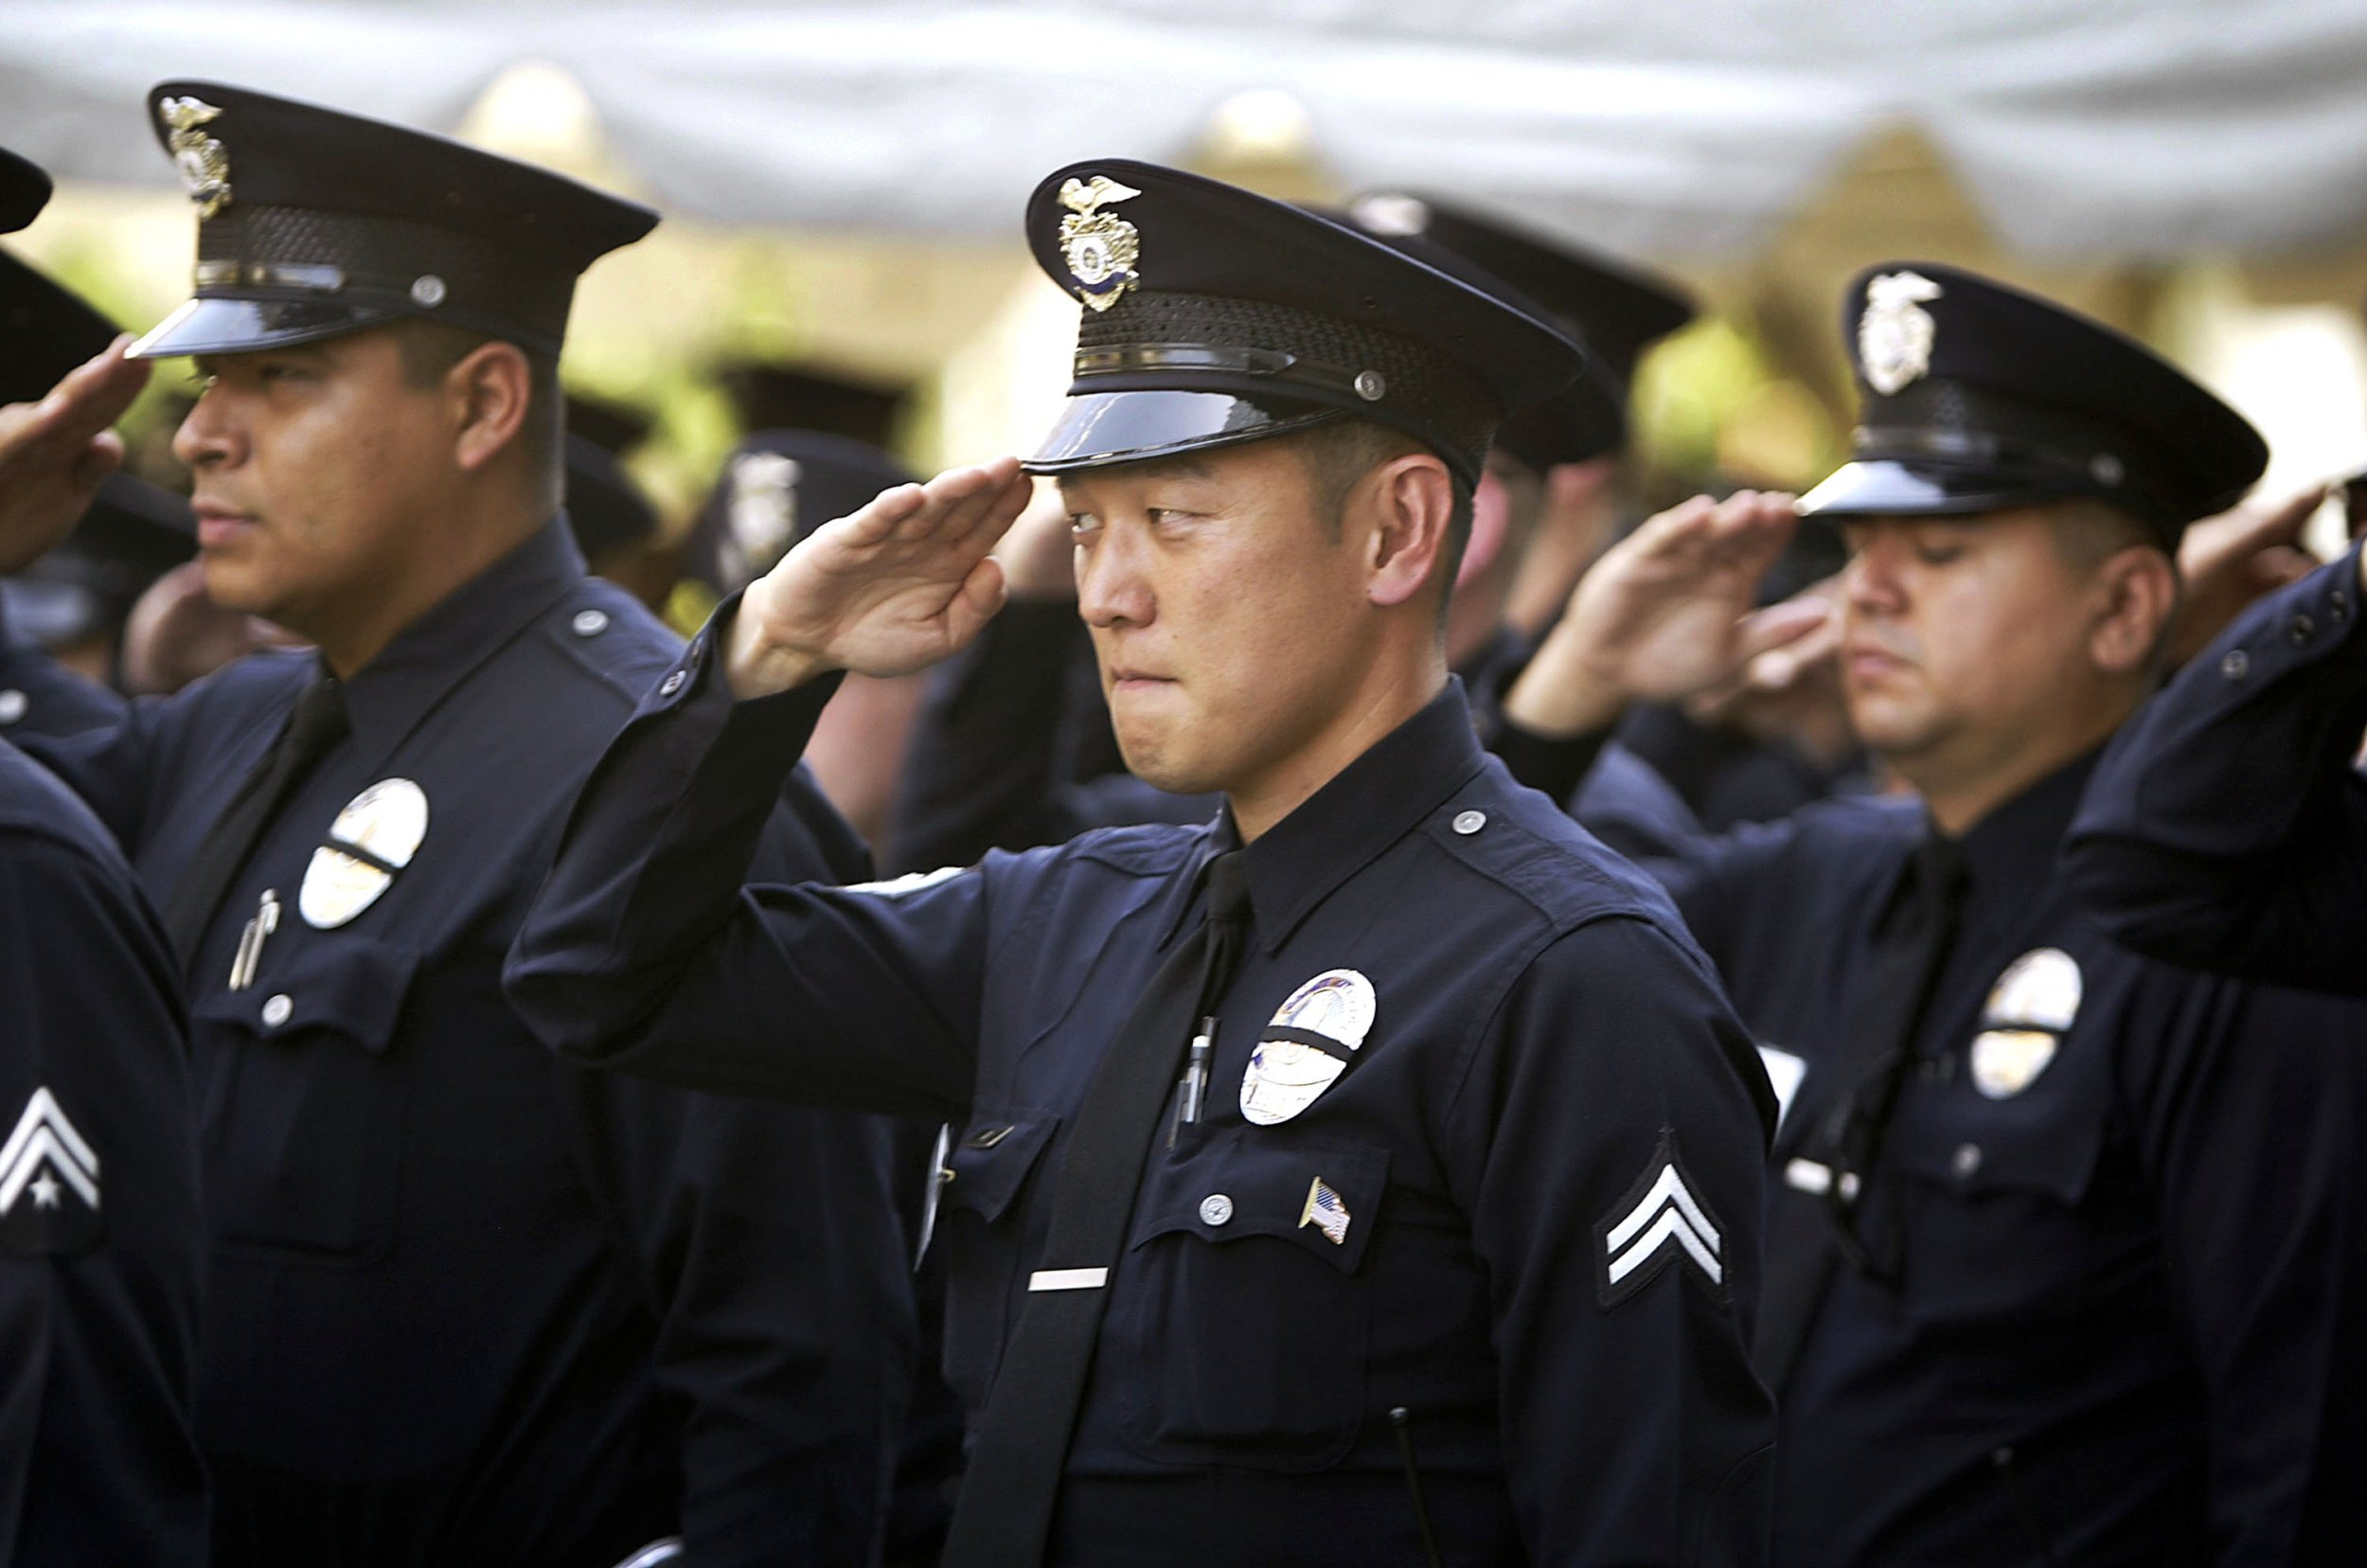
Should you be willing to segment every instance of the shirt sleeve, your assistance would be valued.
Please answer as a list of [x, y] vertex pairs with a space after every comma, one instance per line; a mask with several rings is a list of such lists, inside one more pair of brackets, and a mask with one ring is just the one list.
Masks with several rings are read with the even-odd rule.
[[206, 1549], [205, 1485], [188, 1420], [202, 1247], [185, 1022], [162, 933], [123, 868], [41, 834], [0, 834], [0, 984], [9, 999], [9, 1025], [0, 1039], [0, 1343], [9, 1347], [0, 1378], [0, 1560], [29, 1564], [102, 1563], [158, 1568], [204, 1560]]
[[512, 946], [505, 979], [510, 1000], [540, 1037], [567, 1057], [693, 1087], [875, 1111], [949, 1115], [967, 1104], [974, 1071], [988, 918], [988, 877], [982, 871], [848, 888], [749, 882], [755, 852], [832, 681], [758, 700], [734, 703], [715, 651], [718, 634], [695, 639], [684, 668], [662, 680], [593, 770], [573, 808], [551, 869]]
[[1750, 1366], [1746, 1346], [1758, 1282], [1764, 1147], [1760, 1112], [1745, 1075], [1758, 1073], [1754, 1053], [1699, 954], [1642, 919], [1597, 919], [1554, 941], [1528, 968], [1501, 1007], [1464, 1097], [1476, 1174], [1468, 1197], [1475, 1247], [1491, 1281], [1504, 1425], [1516, 1511], [1533, 1561], [1717, 1563], [1761, 1559], [1770, 1504], [1773, 1403]]
[[2093, 774], [2065, 853], [2072, 884], [2119, 941], [2169, 962], [2266, 982], [2367, 994], [2367, 971], [2356, 959], [2367, 933], [2367, 789], [2355, 765], [2367, 717], [2367, 639], [2358, 629], [2358, 547], [2345, 557], [2253, 606], [2122, 729]]
[[2210, 1413], [2208, 1490], [2216, 1561], [2334, 1561], [2352, 1555], [2362, 1524], [2356, 1459], [2367, 1442], [2367, 1374], [2357, 1350], [2367, 1326], [2367, 1287], [2357, 1264], [2367, 1243], [2367, 1059], [2359, 1050], [2363, 1015], [2357, 1002], [2262, 987], [2169, 988], [2186, 1000], [2178, 1015], [2135, 1020], [2132, 1034], [2180, 1044], [2145, 1054], [2148, 1074], [2122, 1090], [2134, 1100], [2141, 1157], [2156, 1189], [2170, 1285], [2189, 1320]]

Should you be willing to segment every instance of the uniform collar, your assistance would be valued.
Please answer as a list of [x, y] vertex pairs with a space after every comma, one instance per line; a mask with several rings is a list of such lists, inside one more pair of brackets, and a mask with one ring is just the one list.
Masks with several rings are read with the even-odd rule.
[[411, 624], [346, 683], [345, 694], [356, 741], [376, 751], [393, 747], [474, 668], [543, 614], [584, 576], [585, 565], [561, 514], [543, 526], [518, 547], [452, 593]]
[[[1957, 841], [1968, 875], [1965, 907], [1968, 919], [1985, 927], [2011, 921], [2030, 910], [2056, 881], [2057, 854], [2101, 752], [2101, 746], [2083, 755], [1990, 811]], [[1889, 902], [1894, 911], [1913, 856], [1903, 858], [1892, 886]]]
[[[1246, 861], [1256, 943], [1272, 955], [1326, 896], [1389, 848], [1479, 771], [1484, 761], [1460, 679], [1450, 677], [1440, 692], [1392, 733], [1375, 744], [1247, 848]], [[1162, 934], [1162, 947], [1172, 941], [1199, 902], [1198, 889], [1208, 860], [1240, 846], [1229, 805], [1187, 861]]]

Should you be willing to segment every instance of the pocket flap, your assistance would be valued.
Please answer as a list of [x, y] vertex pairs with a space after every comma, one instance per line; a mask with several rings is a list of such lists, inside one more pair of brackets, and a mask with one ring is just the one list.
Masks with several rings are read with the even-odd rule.
[[284, 963], [267, 964], [264, 974], [245, 989], [220, 989], [201, 1000], [192, 1011], [199, 1022], [240, 1026], [261, 1039], [293, 1038], [318, 1030], [337, 1034], [376, 1055], [390, 1045], [419, 956], [417, 951], [355, 934], [340, 933], [335, 937], [310, 942], [287, 953]]
[[945, 1167], [952, 1174], [943, 1188], [940, 1202], [947, 1207], [972, 1211], [990, 1223], [996, 1221], [1009, 1206], [1060, 1124], [1058, 1114], [1038, 1109], [980, 1109], [953, 1143]]
[[1154, 1161], [1138, 1203], [1130, 1245], [1134, 1250], [1162, 1236], [1184, 1232], [1219, 1244], [1259, 1235], [1292, 1242], [1344, 1273], [1355, 1272], [1377, 1221], [1390, 1153], [1384, 1147], [1279, 1137], [1255, 1127], [1233, 1129], [1184, 1141]]

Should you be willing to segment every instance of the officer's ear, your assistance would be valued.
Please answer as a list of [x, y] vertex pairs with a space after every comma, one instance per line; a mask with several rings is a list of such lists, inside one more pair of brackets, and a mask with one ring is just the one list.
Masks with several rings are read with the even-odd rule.
[[533, 394], [534, 372], [525, 353], [514, 345], [493, 339], [480, 344], [455, 361], [444, 378], [444, 388], [454, 420], [454, 459], [465, 472], [481, 472], [503, 453], [519, 450]]
[[2177, 603], [2178, 586], [2175, 565], [2160, 548], [2148, 543], [2127, 545], [2103, 558], [2093, 569], [2095, 616], [2089, 633], [2089, 654], [2097, 670], [2109, 676], [2124, 677], [2149, 673], [2155, 667]]
[[1426, 451], [1397, 455], [1376, 466], [1363, 485], [1372, 515], [1367, 538], [1367, 593], [1370, 603], [1385, 608], [1405, 604], [1420, 595], [1452, 549], [1455, 505], [1454, 485], [1442, 460]]

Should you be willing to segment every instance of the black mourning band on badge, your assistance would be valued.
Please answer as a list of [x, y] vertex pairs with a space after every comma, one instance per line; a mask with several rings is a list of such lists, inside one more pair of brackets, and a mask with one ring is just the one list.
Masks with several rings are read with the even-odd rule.
[[[436, 225], [399, 219], [254, 204], [233, 204], [218, 217], [200, 222], [193, 303], [133, 347], [137, 357], [222, 352], [307, 342], [400, 316], [444, 320], [554, 357], [560, 350], [572, 300], [575, 274], [565, 266], [524, 267], [515, 254]], [[242, 313], [202, 306], [269, 307]]]

